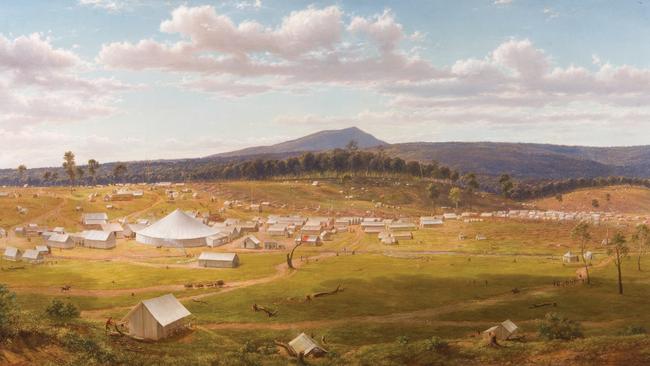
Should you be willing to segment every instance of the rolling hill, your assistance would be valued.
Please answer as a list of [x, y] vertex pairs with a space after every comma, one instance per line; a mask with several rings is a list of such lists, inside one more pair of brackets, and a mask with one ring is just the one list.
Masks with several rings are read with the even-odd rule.
[[389, 145], [385, 142], [380, 140], [356, 127], [351, 127], [346, 129], [321, 131], [303, 137], [269, 146], [252, 147], [236, 151], [218, 154], [207, 157], [208, 158], [241, 157], [246, 156], [272, 154], [279, 154], [295, 152], [317, 151], [332, 150], [338, 148], [344, 148], [349, 142], [353, 140], [357, 142], [359, 148], [366, 148]]
[[[255, 147], [193, 159], [138, 161], [127, 162], [129, 173], [135, 176], [146, 176], [149, 180], [170, 179], [188, 172], [208, 168], [215, 165], [260, 159], [284, 159], [298, 156], [307, 151], [325, 151], [344, 147], [354, 139], [360, 149], [375, 150], [381, 147], [388, 156], [428, 162], [433, 160], [460, 172], [473, 172], [483, 176], [497, 176], [506, 172], [518, 180], [532, 180], [605, 177], [610, 176], [623, 176], [637, 178], [650, 178], [650, 145], [625, 147], [598, 147], [524, 143], [478, 142], [418, 142], [389, 144], [355, 127], [345, 129], [320, 131], [309, 135], [273, 145]], [[60, 167], [28, 169], [27, 176], [31, 181], [39, 181], [44, 173], [49, 170], [57, 172], [60, 178], [66, 175]], [[15, 169], [2, 169], [0, 173], [0, 184], [16, 184], [19, 179]], [[115, 163], [105, 163], [100, 169], [100, 175], [109, 176]]]

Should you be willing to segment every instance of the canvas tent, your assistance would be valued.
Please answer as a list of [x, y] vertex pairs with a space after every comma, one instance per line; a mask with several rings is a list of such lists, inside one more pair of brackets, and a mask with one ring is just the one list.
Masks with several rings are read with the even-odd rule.
[[70, 249], [74, 248], [74, 243], [71, 236], [67, 234], [52, 234], [46, 241], [46, 245], [51, 248]]
[[18, 261], [21, 259], [22, 253], [20, 250], [14, 247], [7, 247], [4, 252], [3, 258], [6, 260], [11, 261]]
[[116, 247], [115, 233], [107, 231], [89, 230], [82, 233], [84, 247], [102, 249], [110, 249]]
[[100, 230], [102, 224], [108, 223], [108, 215], [105, 213], [86, 213], [82, 215], [82, 223], [85, 229], [95, 229]]
[[26, 250], [22, 256], [22, 259], [27, 262], [35, 264], [41, 263], [44, 261], [44, 257], [42, 253], [34, 249], [28, 249], [30, 250]]
[[505, 321], [482, 332], [487, 336], [489, 336], [491, 332], [496, 336], [497, 340], [504, 340], [508, 339], [512, 336], [518, 331], [518, 327], [510, 320], [505, 320]]
[[243, 242], [242, 241], [241, 247], [245, 249], [259, 249], [261, 246], [261, 241], [257, 238], [255, 236], [249, 235], [251, 236], [246, 237]]
[[307, 356], [312, 355], [317, 357], [322, 356], [328, 352], [321, 347], [310, 337], [304, 333], [302, 333], [290, 342], [289, 341], [289, 346], [293, 349], [296, 354], [301, 354], [306, 357]]
[[107, 224], [102, 224], [101, 227], [102, 231], [112, 232], [115, 234], [116, 238], [124, 238], [124, 230], [123, 226], [118, 223], [105, 223]]
[[171, 293], [163, 296], [151, 299], [144, 300], [137, 305], [127, 314], [123, 320], [127, 325], [129, 334], [134, 337], [144, 339], [157, 340], [165, 338], [170, 336], [186, 326], [186, 320], [191, 314]]
[[165, 247], [194, 247], [205, 246], [207, 237], [215, 235], [220, 230], [205, 225], [181, 210], [177, 209], [159, 221], [141, 230], [136, 231], [136, 241], [140, 243]]
[[206, 252], [202, 252], [198, 259], [199, 266], [203, 267], [222, 268], [233, 268], [239, 266], [239, 258], [237, 254], [233, 253], [222, 253]]
[[562, 260], [565, 263], [575, 263], [580, 261], [579, 256], [575, 254], [570, 251], [569, 251], [563, 255]]

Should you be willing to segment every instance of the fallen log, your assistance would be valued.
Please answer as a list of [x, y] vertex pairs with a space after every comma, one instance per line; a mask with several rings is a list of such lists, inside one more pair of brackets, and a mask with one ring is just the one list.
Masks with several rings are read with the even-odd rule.
[[556, 307], [557, 305], [557, 303], [553, 302], [552, 303], [548, 302], [546, 303], [544, 303], [534, 304], [529, 307], [529, 309], [534, 309], [542, 307], [551, 306]]
[[257, 305], [258, 304], [253, 304], [252, 307], [253, 311], [258, 312], [262, 311], [262, 312], [266, 313], [268, 317], [272, 317], [278, 314], [278, 310], [271, 310], [263, 306]]
[[204, 304], [208, 304], [207, 302], [202, 300], [196, 299], [193, 298], [192, 301], [198, 303]]
[[306, 301], [310, 301], [315, 298], [331, 295], [333, 295], [343, 291], [345, 289], [340, 286], [340, 283], [335, 290], [327, 292], [320, 292], [309, 295], [306, 296]]
[[274, 339], [274, 343], [275, 345], [285, 349], [288, 354], [292, 357], [296, 357], [298, 356], [291, 346], [290, 348], [290, 346], [288, 344], [275, 340]]

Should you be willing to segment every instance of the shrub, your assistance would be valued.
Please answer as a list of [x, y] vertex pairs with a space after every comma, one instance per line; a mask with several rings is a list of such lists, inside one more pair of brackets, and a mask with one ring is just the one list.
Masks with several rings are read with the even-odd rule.
[[409, 342], [409, 337], [403, 335], [396, 338], [396, 342], [400, 345], [407, 345]]
[[15, 300], [15, 294], [9, 291], [6, 286], [0, 284], [0, 342], [11, 337], [15, 334], [18, 320], [17, 316]]
[[553, 340], [558, 339], [565, 340], [569, 340], [582, 337], [582, 332], [580, 323], [576, 322], [556, 313], [548, 313], [540, 324], [539, 327], [539, 334], [541, 338], [548, 340]]
[[433, 337], [425, 342], [427, 351], [443, 352], [447, 350], [448, 348], [448, 343], [440, 337], [434, 336]]
[[73, 319], [78, 318], [80, 314], [79, 310], [70, 302], [65, 303], [55, 298], [46, 309], [45, 312], [48, 317], [53, 320], [60, 321], [67, 321]]
[[626, 327], [620, 333], [620, 334], [625, 336], [634, 335], [645, 334], [647, 333], [646, 329], [642, 326], [635, 325], [631, 325]]

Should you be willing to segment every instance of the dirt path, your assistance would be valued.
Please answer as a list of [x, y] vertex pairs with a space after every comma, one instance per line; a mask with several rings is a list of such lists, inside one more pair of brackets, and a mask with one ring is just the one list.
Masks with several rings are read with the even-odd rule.
[[[276, 272], [272, 275], [254, 279], [231, 282], [220, 288], [215, 290], [196, 295], [186, 296], [177, 298], [181, 301], [193, 301], [200, 300], [205, 298], [230, 292], [239, 289], [272, 282], [293, 276], [297, 271], [290, 271], [286, 262], [275, 266]], [[98, 290], [78, 290], [76, 294], [71, 290], [70, 295], [89, 296], [96, 296], [104, 292], [105, 296], [125, 294], [146, 292], [151, 291], [180, 291], [184, 290], [184, 285], [169, 285], [165, 286], [156, 286], [134, 289]], [[111, 308], [83, 311], [82, 316], [89, 318], [104, 318], [103, 314], [108, 311], [125, 310], [131, 307], [114, 307]], [[335, 256], [335, 253], [325, 253], [307, 258], [312, 262], [328, 258]], [[299, 268], [309, 262], [305, 261], [295, 261], [294, 267]]]
[[152, 210], [154, 208], [159, 205], [164, 201], [160, 195], [156, 193], [154, 193], [156, 197], [156, 201], [150, 205], [143, 209], [132, 213], [125, 216], [127, 220], [127, 221], [132, 219], [137, 218], [147, 212]]

